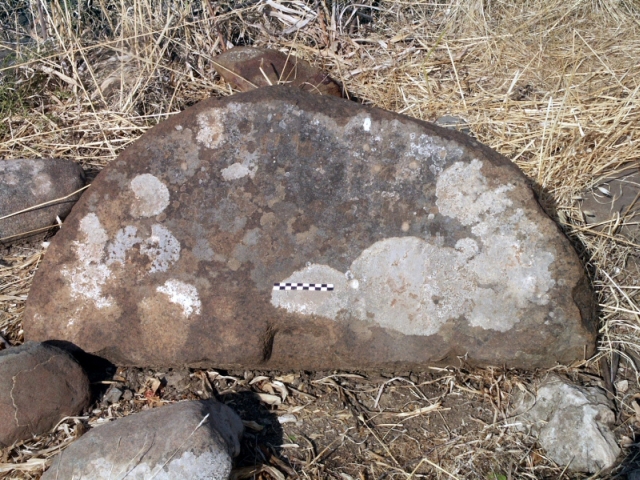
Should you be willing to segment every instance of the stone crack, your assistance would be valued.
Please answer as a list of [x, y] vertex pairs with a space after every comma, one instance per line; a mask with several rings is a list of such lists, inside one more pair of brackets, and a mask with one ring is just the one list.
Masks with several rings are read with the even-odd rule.
[[13, 398], [13, 393], [16, 386], [16, 380], [19, 375], [26, 373], [31, 372], [40, 367], [45, 365], [54, 359], [58, 357], [62, 357], [62, 355], [54, 355], [48, 359], [44, 362], [39, 363], [32, 368], [28, 370], [22, 370], [12, 377], [12, 386], [10, 392], [10, 396], [14, 410], [14, 416], [15, 422], [17, 427], [27, 426], [29, 425], [20, 425], [18, 418], [18, 407], [16, 404], [14, 396]]

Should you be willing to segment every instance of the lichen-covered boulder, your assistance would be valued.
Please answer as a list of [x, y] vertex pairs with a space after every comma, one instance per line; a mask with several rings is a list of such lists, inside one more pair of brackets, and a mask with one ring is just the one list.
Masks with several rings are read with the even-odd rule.
[[593, 297], [581, 265], [569, 242], [538, 204], [523, 174], [510, 161], [466, 135], [400, 115], [331, 97], [318, 96], [285, 87], [270, 87], [226, 98], [206, 100], [155, 127], [124, 152], [96, 178], [50, 246], [29, 295], [23, 323], [27, 338], [67, 340], [122, 365], [203, 365], [297, 369], [365, 368], [410, 369], [463, 357], [471, 362], [533, 368], [578, 360], [593, 353], [596, 333]]
[[[21, 236], [44, 232], [47, 227], [56, 224], [57, 217], [64, 219], [80, 195], [70, 195], [84, 186], [85, 177], [82, 168], [71, 160], [59, 159], [15, 159], [13, 160], [0, 160], [0, 240], [13, 240]], [[36, 206], [36, 208], [23, 212], [22, 211]]]
[[225, 405], [213, 400], [201, 401], [188, 401], [133, 414], [91, 430], [55, 457], [50, 468], [42, 476], [43, 480], [71, 479], [75, 478], [101, 480], [120, 478], [170, 480], [228, 480], [231, 471], [232, 458], [240, 453], [240, 439], [242, 435], [243, 425], [238, 415]]

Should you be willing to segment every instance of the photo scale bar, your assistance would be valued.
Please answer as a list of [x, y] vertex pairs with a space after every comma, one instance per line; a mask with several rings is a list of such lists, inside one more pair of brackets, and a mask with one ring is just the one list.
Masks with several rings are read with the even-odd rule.
[[274, 290], [287, 290], [320, 291], [334, 291], [334, 284], [326, 284], [304, 283], [275, 283], [273, 289]]

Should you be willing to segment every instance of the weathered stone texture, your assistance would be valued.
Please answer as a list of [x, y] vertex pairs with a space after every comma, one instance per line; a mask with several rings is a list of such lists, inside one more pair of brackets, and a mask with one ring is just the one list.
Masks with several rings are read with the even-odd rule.
[[231, 470], [233, 457], [239, 453], [243, 424], [239, 417], [228, 407], [216, 401], [187, 401], [131, 415], [91, 430], [56, 457], [51, 466], [42, 476], [43, 480], [80, 478], [84, 479], [105, 480], [120, 478], [170, 480], [228, 480]]
[[[593, 298], [582, 267], [569, 242], [538, 205], [524, 175], [510, 161], [466, 135], [400, 115], [335, 98], [315, 95], [284, 87], [270, 87], [221, 99], [206, 100], [152, 129], [98, 176], [52, 243], [32, 286], [23, 323], [28, 339], [65, 339], [120, 364], [317, 369], [350, 368], [417, 368], [426, 364], [454, 362], [462, 355], [472, 362], [530, 368], [577, 360], [593, 353], [596, 331]], [[333, 283], [333, 292], [274, 291], [274, 282]]]
[[588, 472], [598, 472], [613, 466], [621, 451], [617, 444], [612, 428], [615, 421], [614, 405], [607, 397], [602, 389], [595, 387], [582, 387], [574, 385], [552, 373], [540, 385], [535, 395], [522, 393], [516, 399], [514, 410], [521, 429], [528, 430], [538, 436], [538, 441], [550, 459], [571, 471]]
[[[83, 187], [85, 178], [82, 168], [77, 164], [69, 160], [57, 159], [20, 159], [16, 160], [0, 160], [0, 218], [16, 212], [64, 197]], [[56, 217], [64, 218], [81, 195], [77, 194], [73, 196], [36, 209], [0, 220], [0, 239], [4, 239], [47, 227], [56, 224]]]
[[89, 382], [80, 365], [67, 353], [55, 347], [32, 342], [28, 342], [20, 346], [13, 347], [0, 351], [0, 447], [6, 447], [17, 441], [47, 432], [66, 416], [79, 415], [88, 405], [90, 399]]
[[235, 47], [222, 54], [215, 57], [214, 64], [219, 74], [237, 90], [244, 92], [257, 88], [281, 84], [302, 89], [311, 93], [316, 93], [324, 95], [342, 96], [342, 87], [325, 73], [294, 55], [288, 55], [276, 50], [252, 47]]

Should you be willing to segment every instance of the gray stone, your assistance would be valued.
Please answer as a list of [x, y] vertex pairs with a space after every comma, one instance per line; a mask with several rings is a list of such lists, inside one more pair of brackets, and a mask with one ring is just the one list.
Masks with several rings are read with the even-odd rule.
[[[67, 198], [63, 198], [84, 186], [84, 173], [79, 165], [69, 160], [57, 159], [21, 159], [17, 160], [0, 160], [0, 240], [12, 240], [33, 231], [43, 233], [47, 227], [56, 224], [56, 217], [64, 218], [81, 195], [77, 194]], [[27, 212], [7, 217], [9, 215], [48, 202], [53, 202]]]
[[613, 466], [620, 452], [611, 428], [615, 421], [612, 402], [607, 398], [604, 390], [596, 387], [579, 387], [551, 373], [540, 385], [536, 394], [521, 394], [516, 398], [514, 413], [525, 428], [530, 428], [533, 434], [538, 435], [538, 441], [550, 459], [561, 466], [568, 466], [569, 470], [593, 473]]
[[607, 175], [589, 190], [583, 193], [581, 207], [585, 221], [593, 226], [610, 234], [620, 233], [633, 241], [640, 241], [640, 167], [635, 163], [612, 174]]
[[90, 398], [89, 381], [79, 364], [67, 353], [55, 347], [33, 342], [27, 343], [0, 351], [0, 447], [7, 447], [17, 441], [27, 439], [32, 436], [48, 432], [64, 417], [79, 415], [88, 406]]
[[[465, 356], [469, 362], [531, 368], [578, 361], [595, 350], [595, 301], [576, 253], [553, 221], [542, 211], [521, 171], [508, 160], [464, 134], [393, 113], [328, 96], [318, 96], [285, 87], [269, 87], [225, 98], [206, 100], [152, 129], [100, 173], [49, 247], [29, 294], [23, 324], [28, 339], [64, 339], [121, 365], [212, 366], [223, 368], [319, 369], [351, 368], [413, 370], [428, 364], [457, 362], [456, 356]], [[334, 284], [333, 291], [279, 291], [272, 287], [279, 282]]]
[[107, 404], [111, 404], [119, 402], [122, 397], [124, 392], [120, 388], [114, 387], [112, 386], [106, 393], [103, 398], [103, 402], [106, 402]]
[[228, 407], [216, 401], [188, 401], [133, 414], [91, 430], [55, 457], [51, 467], [42, 475], [43, 480], [80, 478], [84, 479], [105, 480], [120, 478], [166, 480], [228, 480], [232, 465], [232, 457], [239, 453], [243, 427], [241, 419]]
[[438, 118], [435, 122], [435, 124], [443, 127], [457, 130], [468, 135], [472, 135], [469, 125], [467, 121], [460, 117], [448, 115], [443, 116]]

